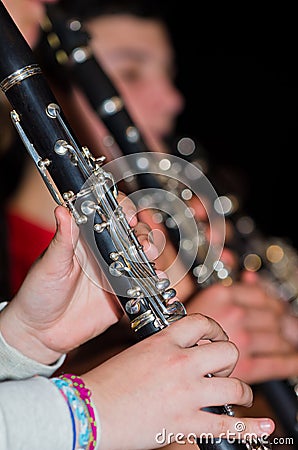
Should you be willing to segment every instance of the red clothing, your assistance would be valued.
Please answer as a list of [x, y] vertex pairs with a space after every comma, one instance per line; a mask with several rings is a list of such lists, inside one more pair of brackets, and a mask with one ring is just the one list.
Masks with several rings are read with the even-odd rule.
[[54, 233], [26, 220], [16, 214], [9, 211], [7, 214], [8, 232], [8, 252], [10, 260], [9, 263], [10, 283], [11, 283], [12, 294], [16, 293], [23, 281], [28, 271], [33, 263], [43, 252], [46, 249], [54, 235]]

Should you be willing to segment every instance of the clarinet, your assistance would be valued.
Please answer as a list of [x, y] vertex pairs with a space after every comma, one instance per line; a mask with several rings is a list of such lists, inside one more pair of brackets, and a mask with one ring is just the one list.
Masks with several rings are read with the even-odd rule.
[[[0, 47], [0, 87], [12, 106], [11, 119], [45, 183], [56, 202], [66, 206], [74, 218], [92, 254], [106, 277], [130, 321], [131, 327], [138, 339], [144, 339], [187, 315], [184, 306], [178, 301], [170, 302], [176, 294], [174, 289], [169, 288], [169, 280], [158, 278], [153, 266], [147, 258], [117, 201], [117, 188], [112, 175], [103, 169], [103, 158], [95, 158], [87, 147], [81, 147], [69, 126], [34, 57], [30, 48], [2, 3], [0, 1], [0, 26], [1, 30]], [[219, 443], [199, 442], [200, 450], [225, 450], [266, 449], [271, 448], [258, 439], [252, 442], [231, 443], [221, 438]], [[219, 407], [211, 407], [206, 409], [217, 414], [235, 415], [230, 405]]]

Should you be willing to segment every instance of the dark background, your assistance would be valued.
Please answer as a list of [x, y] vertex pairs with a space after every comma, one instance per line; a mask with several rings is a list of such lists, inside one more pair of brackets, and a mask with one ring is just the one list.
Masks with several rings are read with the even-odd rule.
[[178, 134], [193, 137], [205, 148], [217, 180], [225, 180], [218, 184], [217, 190], [236, 191], [242, 200], [245, 211], [253, 216], [259, 228], [267, 234], [286, 237], [294, 246], [298, 247], [298, 237], [296, 222], [296, 196], [297, 188], [296, 159], [297, 147], [296, 138], [298, 129], [297, 124], [297, 33], [294, 21], [295, 14], [292, 8], [284, 4], [273, 9], [272, 5], [263, 10], [250, 4], [246, 10], [243, 5], [238, 9], [229, 10], [224, 7], [209, 3], [207, 7], [186, 0], [181, 2], [164, 2], [162, 6], [172, 33], [177, 54], [178, 77], [176, 81], [186, 100], [186, 108], [178, 122]]

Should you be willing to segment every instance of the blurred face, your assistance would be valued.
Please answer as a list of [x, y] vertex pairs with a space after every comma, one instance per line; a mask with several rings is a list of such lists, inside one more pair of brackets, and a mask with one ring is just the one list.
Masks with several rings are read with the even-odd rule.
[[11, 15], [17, 25], [27, 41], [32, 48], [37, 41], [39, 30], [39, 24], [43, 16], [46, 3], [55, 3], [59, 0], [2, 0], [3, 4]]
[[163, 25], [154, 20], [144, 19], [128, 15], [111, 16], [106, 15], [89, 21], [87, 28], [91, 35], [91, 44], [95, 55], [112, 80], [124, 99], [126, 106], [134, 121], [141, 131], [151, 150], [158, 150], [160, 141], [168, 134], [172, 132], [177, 115], [181, 112], [184, 104], [182, 96], [174, 86], [173, 81], [174, 70], [173, 65], [173, 52], [168, 35]]

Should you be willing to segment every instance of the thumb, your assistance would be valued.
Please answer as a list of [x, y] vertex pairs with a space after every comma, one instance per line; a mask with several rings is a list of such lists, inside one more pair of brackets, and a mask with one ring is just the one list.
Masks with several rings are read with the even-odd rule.
[[49, 246], [45, 252], [42, 258], [49, 268], [56, 267], [59, 263], [59, 270], [63, 270], [63, 267], [68, 267], [72, 262], [79, 235], [79, 230], [67, 208], [62, 206], [57, 206], [54, 211], [56, 222], [56, 232]]

